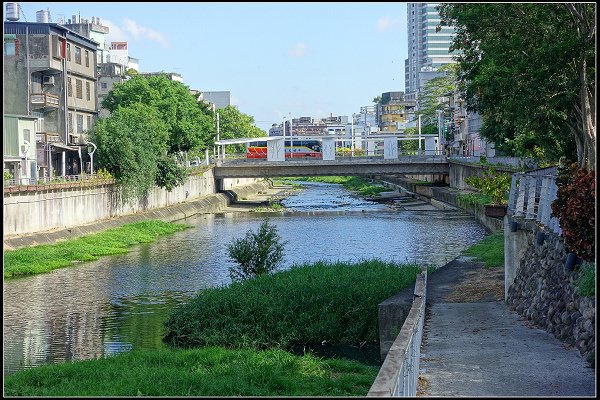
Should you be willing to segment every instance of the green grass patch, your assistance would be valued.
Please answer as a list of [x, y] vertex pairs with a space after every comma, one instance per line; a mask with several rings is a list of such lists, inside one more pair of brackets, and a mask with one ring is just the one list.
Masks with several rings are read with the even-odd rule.
[[486, 267], [498, 267], [504, 265], [504, 231], [499, 231], [487, 236], [479, 242], [466, 249], [463, 253], [465, 255], [476, 257], [476, 260], [483, 262]]
[[72, 265], [77, 262], [93, 261], [102, 256], [126, 253], [128, 247], [136, 244], [152, 242], [159, 236], [176, 232], [187, 228], [187, 225], [170, 223], [158, 220], [149, 220], [124, 225], [120, 227], [85, 236], [75, 239], [58, 242], [54, 244], [46, 244], [12, 250], [5, 250], [4, 255], [4, 278], [11, 278], [48, 272], [55, 269]]
[[584, 262], [581, 267], [580, 274], [574, 285], [579, 295], [585, 297], [591, 297], [595, 296], [595, 286], [596, 288], [595, 279], [595, 262]]
[[294, 344], [320, 343], [324, 340], [332, 344], [378, 343], [378, 304], [412, 284], [420, 270], [420, 266], [397, 264], [374, 259], [356, 263], [334, 262], [323, 262], [294, 266], [289, 270], [261, 276], [224, 287], [205, 289], [187, 303], [175, 309], [166, 322], [165, 341], [171, 345], [185, 347], [220, 346], [231, 348], [241, 347], [262, 349], [272, 347], [290, 348]]
[[466, 194], [462, 193], [457, 195], [457, 201], [458, 205], [463, 207], [468, 206], [480, 205], [491, 204], [492, 202], [491, 198], [487, 195], [480, 193], [468, 193]]
[[263, 351], [244, 349], [233, 350], [216, 347], [191, 349], [140, 351], [136, 350], [108, 358], [42, 366], [18, 372], [4, 379], [4, 396], [132, 396], [172, 396], [176, 397], [191, 396], [366, 396], [378, 372], [378, 368], [346, 360], [320, 359], [311, 355], [295, 356], [282, 350], [274, 349]]
[[287, 179], [301, 181], [318, 182], [325, 183], [340, 184], [345, 188], [362, 196], [375, 196], [382, 192], [390, 191], [390, 189], [384, 186], [371, 184], [366, 178], [357, 176], [314, 176], [310, 177], [306, 177], [284, 178]]

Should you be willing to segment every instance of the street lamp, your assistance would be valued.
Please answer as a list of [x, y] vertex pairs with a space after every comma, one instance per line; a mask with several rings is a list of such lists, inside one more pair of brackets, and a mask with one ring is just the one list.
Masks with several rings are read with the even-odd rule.
[[24, 173], [25, 177], [26, 180], [27, 178], [27, 174], [28, 168], [27, 164], [28, 162], [28, 158], [27, 156], [29, 151], [30, 145], [29, 141], [25, 140], [23, 140], [24, 145], [23, 146], [23, 152], [22, 157], [24, 160], [24, 164], [22, 168], [22, 173]]
[[294, 154], [293, 153], [293, 134], [292, 119], [291, 112], [289, 112], [290, 120], [290, 158], [293, 158]]
[[90, 166], [90, 175], [93, 175], [93, 155], [97, 148], [97, 146], [93, 143], [88, 141], [86, 144], [93, 146], [93, 149], [90, 153], [89, 149], [88, 152], [90, 156], [91, 161]]

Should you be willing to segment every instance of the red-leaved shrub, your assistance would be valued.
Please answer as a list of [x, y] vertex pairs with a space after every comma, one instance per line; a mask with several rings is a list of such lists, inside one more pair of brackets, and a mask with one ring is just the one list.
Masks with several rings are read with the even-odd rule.
[[552, 215], [558, 218], [565, 244], [570, 251], [575, 253], [581, 258], [587, 261], [593, 261], [595, 257], [595, 172], [579, 169], [577, 164], [570, 164], [560, 168], [556, 182], [558, 187], [557, 198], [552, 204]]

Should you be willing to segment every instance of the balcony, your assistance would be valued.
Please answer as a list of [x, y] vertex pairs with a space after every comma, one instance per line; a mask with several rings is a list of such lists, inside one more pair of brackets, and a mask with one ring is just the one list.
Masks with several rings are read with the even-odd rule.
[[36, 135], [36, 142], [41, 143], [59, 143], [61, 142], [60, 138], [60, 134], [56, 132], [37, 132]]
[[47, 93], [32, 93], [30, 97], [30, 101], [32, 106], [32, 109], [37, 110], [49, 111], [59, 109], [59, 96]]

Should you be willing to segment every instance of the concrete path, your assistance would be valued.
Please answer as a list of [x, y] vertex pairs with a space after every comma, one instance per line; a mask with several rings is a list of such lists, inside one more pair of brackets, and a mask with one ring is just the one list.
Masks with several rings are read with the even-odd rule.
[[[473, 263], [467, 258], [459, 258], [428, 276], [427, 308], [420, 362], [420, 372], [418, 396], [432, 397], [502, 397], [577, 396], [594, 397], [596, 393], [595, 371], [576, 349], [568, 349], [560, 340], [545, 331], [535, 327], [508, 308], [504, 301], [490, 296], [495, 280], [500, 287], [501, 273], [494, 275], [478, 263]], [[489, 293], [469, 293], [468, 281], [487, 274], [487, 278], [477, 284]]]

